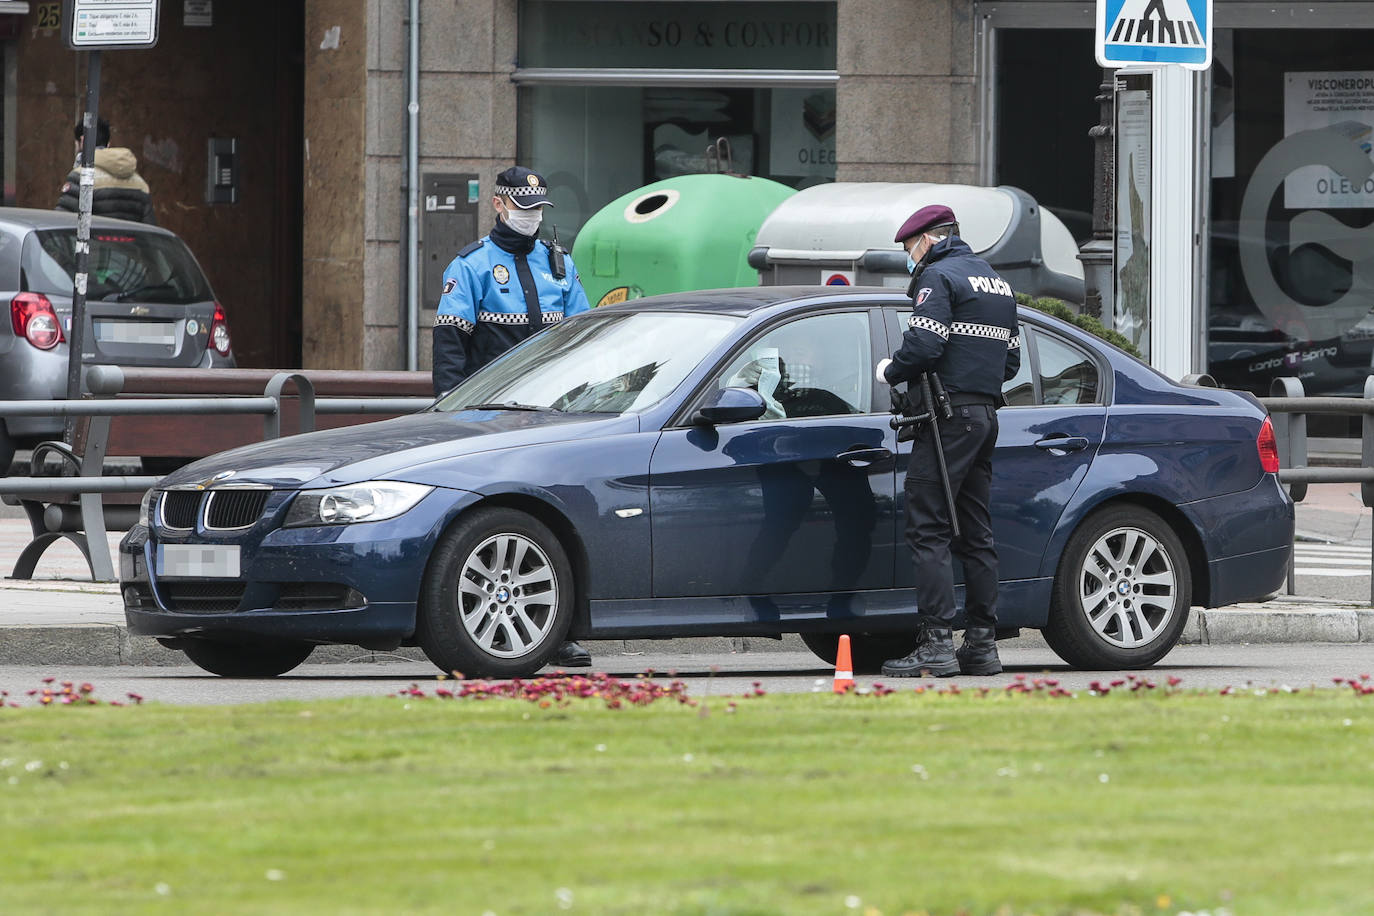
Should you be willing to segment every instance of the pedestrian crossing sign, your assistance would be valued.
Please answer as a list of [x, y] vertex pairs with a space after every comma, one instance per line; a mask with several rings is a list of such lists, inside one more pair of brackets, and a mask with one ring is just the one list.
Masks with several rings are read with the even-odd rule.
[[1213, 0], [1096, 0], [1096, 52], [1099, 65], [1108, 68], [1145, 64], [1176, 64], [1191, 69], [1205, 70], [1211, 65]]

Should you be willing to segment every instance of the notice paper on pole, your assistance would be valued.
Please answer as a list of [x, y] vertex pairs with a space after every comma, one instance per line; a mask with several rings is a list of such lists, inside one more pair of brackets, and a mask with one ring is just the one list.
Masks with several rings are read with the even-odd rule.
[[1176, 64], [1186, 68], [1202, 70], [1210, 67], [1212, 59], [1213, 0], [1096, 0], [1096, 51], [1098, 63], [1107, 69], [1133, 65]]
[[64, 0], [62, 30], [68, 47], [74, 50], [148, 49], [156, 45], [158, 37], [159, 0]]

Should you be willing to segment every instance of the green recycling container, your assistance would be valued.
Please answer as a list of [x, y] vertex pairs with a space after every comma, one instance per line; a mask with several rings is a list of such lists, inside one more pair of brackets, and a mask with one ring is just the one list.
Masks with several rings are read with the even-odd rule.
[[696, 289], [758, 285], [758, 273], [746, 261], [761, 224], [781, 202], [795, 193], [794, 189], [768, 179], [726, 174], [692, 174], [662, 180], [623, 195], [594, 214], [579, 232], [572, 251], [587, 298], [595, 305], [611, 304], [650, 295]]

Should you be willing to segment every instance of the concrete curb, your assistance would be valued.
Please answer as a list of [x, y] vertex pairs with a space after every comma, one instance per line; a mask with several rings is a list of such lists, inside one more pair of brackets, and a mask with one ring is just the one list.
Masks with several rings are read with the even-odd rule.
[[[1374, 643], [1374, 609], [1345, 606], [1322, 606], [1289, 598], [1272, 604], [1207, 610], [1194, 609], [1180, 642], [1190, 645], [1302, 643]], [[104, 623], [0, 625], [0, 665], [172, 666], [188, 664], [182, 653], [164, 648], [151, 638], [131, 636], [124, 625]], [[657, 654], [665, 650], [687, 654], [735, 655], [748, 653], [805, 652], [807, 648], [795, 634], [779, 640], [755, 637], [731, 638], [718, 637], [663, 640], [603, 640], [584, 643], [595, 658]], [[352, 663], [426, 659], [419, 649], [403, 648], [386, 654], [345, 646], [319, 647], [311, 657], [312, 663]], [[1004, 644], [1010, 647], [1040, 648], [1046, 645], [1037, 631], [1023, 631], [1023, 635]]]

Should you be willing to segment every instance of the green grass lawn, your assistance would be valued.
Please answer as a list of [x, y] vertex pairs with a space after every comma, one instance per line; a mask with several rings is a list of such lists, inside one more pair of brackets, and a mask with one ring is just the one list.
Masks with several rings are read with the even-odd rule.
[[1374, 697], [1333, 690], [1259, 696], [1182, 692], [1076, 697], [914, 694], [907, 686], [891, 696], [773, 696], [707, 701], [609, 709], [594, 700], [547, 708], [517, 700], [368, 699], [223, 707], [0, 708], [0, 913], [123, 913], [784, 914], [1178, 914], [1357, 914], [1374, 912]]

